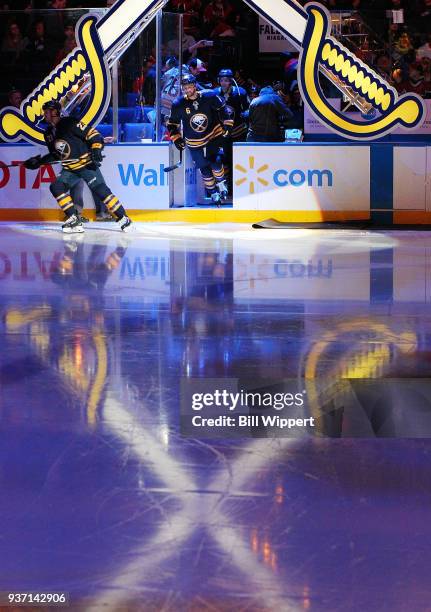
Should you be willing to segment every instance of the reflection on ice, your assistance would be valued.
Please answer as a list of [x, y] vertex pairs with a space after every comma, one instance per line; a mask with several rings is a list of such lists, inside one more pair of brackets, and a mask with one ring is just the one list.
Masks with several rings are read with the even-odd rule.
[[[67, 589], [75, 602], [87, 610], [110, 609], [323, 610], [426, 609], [428, 548], [416, 543], [429, 536], [428, 442], [431, 432], [429, 281], [429, 233], [390, 233], [251, 231], [244, 226], [143, 225], [127, 238], [93, 223], [83, 236], [63, 238], [54, 225], [1, 225], [0, 230], [0, 379], [2, 528], [5, 535], [0, 590]], [[318, 425], [312, 437], [209, 439], [184, 438], [180, 434], [180, 379], [236, 379], [253, 389], [264, 385], [297, 385], [307, 399], [294, 416], [314, 416]], [[405, 557], [417, 588], [405, 587]], [[382, 438], [417, 437], [416, 441], [377, 439]]]

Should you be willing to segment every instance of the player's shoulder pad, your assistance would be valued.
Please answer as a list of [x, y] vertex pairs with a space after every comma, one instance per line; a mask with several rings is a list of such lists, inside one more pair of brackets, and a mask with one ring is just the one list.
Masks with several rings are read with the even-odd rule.
[[200, 96], [201, 94], [202, 98], [210, 98], [219, 97], [218, 93], [216, 90], [212, 89], [205, 89], [201, 91], [200, 92]]
[[239, 86], [238, 87], [234, 84], [233, 83], [232, 88], [230, 93], [235, 96], [238, 95], [247, 95], [247, 93], [245, 89]]

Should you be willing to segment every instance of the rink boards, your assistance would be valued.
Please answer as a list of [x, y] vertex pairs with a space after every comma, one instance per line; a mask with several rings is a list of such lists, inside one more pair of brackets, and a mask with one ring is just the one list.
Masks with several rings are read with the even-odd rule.
[[[168, 143], [114, 145], [106, 147], [103, 172], [108, 184], [124, 203], [134, 218], [141, 221], [240, 222], [256, 222], [271, 218], [298, 222], [371, 219], [385, 223], [431, 223], [431, 186], [429, 180], [431, 168], [431, 147], [426, 144], [404, 144], [382, 143], [367, 145], [352, 143], [250, 144], [242, 143], [235, 145], [233, 171], [234, 193], [233, 206], [215, 209], [197, 205], [205, 203], [199, 177], [188, 156], [183, 167], [169, 175], [163, 170], [176, 159], [176, 151], [171, 151]], [[20, 163], [40, 150], [30, 145], [0, 145], [0, 220], [60, 220], [60, 212], [48, 189], [59, 166], [45, 167], [38, 172], [28, 171]], [[84, 190], [85, 204], [90, 213], [94, 208], [90, 194]], [[17, 167], [6, 168], [13, 162]]]

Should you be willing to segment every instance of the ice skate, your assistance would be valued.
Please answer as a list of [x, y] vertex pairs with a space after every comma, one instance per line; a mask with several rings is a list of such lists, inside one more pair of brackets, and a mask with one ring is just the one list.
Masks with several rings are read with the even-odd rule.
[[219, 192], [216, 192], [211, 195], [211, 197], [212, 203], [216, 205], [219, 209], [221, 205], [221, 196]]
[[228, 197], [228, 188], [226, 182], [227, 181], [220, 181], [222, 182], [218, 183], [218, 187], [220, 195], [220, 197], [222, 201], [226, 201]]
[[132, 222], [130, 218], [126, 216], [124, 216], [119, 220], [117, 221], [122, 231], [126, 233], [131, 231], [133, 230], [133, 226]]
[[66, 222], [62, 225], [62, 229], [63, 233], [70, 234], [76, 234], [84, 232], [84, 228], [82, 223], [76, 215], [72, 215], [72, 216], [68, 218]]

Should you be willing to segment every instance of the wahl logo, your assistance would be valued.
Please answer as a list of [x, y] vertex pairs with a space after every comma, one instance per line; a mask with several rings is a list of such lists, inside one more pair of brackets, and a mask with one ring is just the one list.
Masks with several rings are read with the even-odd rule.
[[[319, 3], [310, 3], [304, 8], [294, 0], [247, 0], [247, 4], [253, 8], [273, 26], [284, 33], [301, 52], [298, 69], [298, 81], [302, 96], [315, 116], [333, 131], [349, 139], [368, 140], [375, 139], [400, 127], [407, 129], [417, 128], [425, 119], [425, 103], [419, 96], [414, 94], [398, 95], [397, 91], [331, 36], [331, 14]], [[87, 105], [79, 117], [85, 125], [96, 125], [105, 114], [110, 98], [110, 78], [108, 62], [114, 63], [137, 35], [169, 0], [118, 0], [99, 22], [92, 16], [85, 16], [77, 23], [76, 34], [79, 45], [23, 102], [19, 111], [12, 107], [4, 108], [0, 114], [0, 136], [7, 142], [14, 142], [23, 138], [34, 143], [43, 143], [43, 131], [38, 126], [43, 114], [42, 107], [45, 102], [53, 100], [62, 101], [86, 78], [89, 94]], [[346, 96], [361, 108], [369, 120], [363, 121], [349, 119], [333, 108], [324, 95], [319, 82], [319, 70], [329, 77]], [[203, 132], [205, 121], [200, 122], [196, 119], [192, 127], [198, 132]]]

